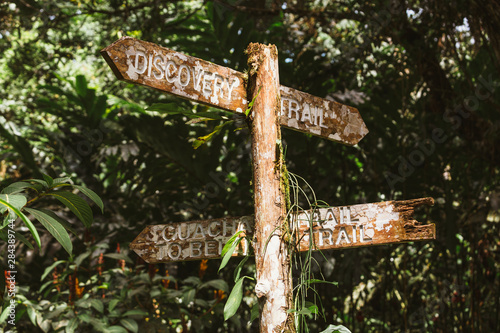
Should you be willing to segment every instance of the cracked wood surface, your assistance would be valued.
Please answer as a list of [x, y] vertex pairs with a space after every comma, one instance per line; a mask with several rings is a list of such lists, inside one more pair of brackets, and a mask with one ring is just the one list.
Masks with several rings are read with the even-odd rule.
[[[413, 218], [415, 207], [434, 204], [433, 198], [421, 198], [411, 200], [393, 201], [316, 209], [312, 211], [302, 211], [291, 216], [291, 225], [295, 226], [298, 251], [339, 249], [353, 247], [360, 247], [436, 239], [435, 224], [421, 224]], [[154, 263], [206, 259], [218, 259], [225, 243], [236, 231], [243, 230], [247, 236], [252, 237], [254, 230], [254, 216], [246, 216], [166, 224], [147, 226], [129, 246], [147, 263]], [[234, 255], [241, 256], [248, 252], [248, 243], [244, 239]]]
[[[235, 113], [243, 113], [248, 107], [246, 92], [246, 75], [238, 71], [197, 58], [183, 54], [161, 46], [129, 37], [123, 37], [100, 51], [102, 55], [118, 79], [124, 81], [149, 87], [200, 103]], [[294, 130], [318, 136], [347, 145], [355, 145], [368, 133], [367, 129], [357, 109], [346, 105], [311, 95], [289, 87], [280, 86], [281, 101], [280, 124], [284, 127]]]

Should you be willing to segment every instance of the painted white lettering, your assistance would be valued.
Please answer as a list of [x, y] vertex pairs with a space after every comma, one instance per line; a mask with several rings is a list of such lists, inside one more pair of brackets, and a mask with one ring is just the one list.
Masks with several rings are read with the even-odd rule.
[[291, 119], [292, 117], [292, 115], [295, 111], [295, 116], [296, 120], [299, 120], [299, 105], [298, 101], [297, 101], [293, 99], [287, 99], [288, 101], [288, 118]]
[[[220, 221], [214, 221], [209, 224], [207, 232], [210, 237], [215, 237], [219, 236], [220, 232], [220, 225], [221, 225]], [[215, 231], [212, 230], [216, 229], [215, 230]]]
[[340, 210], [340, 224], [347, 224], [351, 223], [350, 209], [347, 207], [341, 207]]
[[216, 96], [219, 94], [219, 97], [221, 98], [225, 97], [223, 95], [223, 91], [222, 89], [224, 81], [223, 82], [223, 77], [215, 73], [214, 74], [214, 88], [213, 95]]
[[232, 236], [235, 232], [235, 222], [225, 220], [223, 223], [223, 233], [222, 235], [227, 237], [228, 236]]
[[308, 122], [312, 123], [310, 115], [311, 115], [310, 105], [306, 103], [305, 104], [302, 113], [301, 121], [304, 122], [307, 120]]
[[330, 207], [327, 211], [325, 219], [325, 222], [334, 222], [334, 225], [337, 225], [338, 223], [332, 209]]
[[321, 126], [323, 119], [323, 109], [319, 107], [312, 107], [311, 112], [312, 119], [312, 123], [315, 125], [319, 125]]
[[153, 63], [154, 64], [153, 75], [158, 80], [163, 78], [164, 73], [162, 67], [163, 69], [164, 64], [163, 59], [160, 55], [156, 55], [154, 58]]
[[353, 225], [352, 228], [352, 233], [353, 243], [356, 243], [357, 242], [356, 235], [356, 225]]
[[238, 78], [236, 76], [231, 84], [229, 84], [229, 78], [226, 82], [226, 83], [228, 90], [228, 100], [231, 100], [232, 92], [234, 88], [239, 86], [240, 83]]
[[205, 238], [205, 233], [202, 225], [201, 224], [197, 224], [196, 227], [195, 232], [193, 236], [193, 238]]
[[206, 257], [211, 256], [218, 256], [217, 249], [218, 248], [217, 244], [218, 242], [214, 240], [208, 240], [210, 241], [205, 241], [205, 250], [204, 252]]
[[[148, 66], [147, 58], [143, 51], [137, 51], [135, 57], [135, 71], [139, 74], [143, 74], [146, 70]], [[142, 57], [143, 59], [142, 63], [142, 67], [143, 68], [139, 69], [139, 65], [140, 61], [139, 58]]]
[[149, 56], [148, 67], [148, 71], [147, 76], [150, 77], [151, 75], [151, 73], [153, 65], [153, 54], [150, 54]]
[[[189, 68], [185, 65], [181, 65], [179, 68], [178, 81], [180, 85], [184, 87], [188, 85], [190, 81], [190, 73]], [[185, 75], [183, 75], [183, 70], [185, 70]], [[184, 80], [183, 82], [183, 78], [184, 76]]]
[[173, 83], [175, 82], [175, 78], [176, 77], [172, 76], [172, 72], [170, 70], [172, 66], [174, 68], [174, 72], [177, 69], [175, 63], [172, 61], [170, 60], [166, 63], [165, 68], [165, 75], [166, 79], [169, 83]]
[[340, 229], [336, 243], [336, 245], [339, 245], [342, 240], [345, 240], [349, 245], [351, 242], [347, 233], [345, 229], [345, 227], [341, 227]]
[[[171, 259], [175, 260], [179, 259], [182, 253], [182, 249], [180, 244], [176, 243], [171, 243], [173, 244], [169, 244], [167, 252], [167, 254]], [[174, 246], [177, 249], [175, 250], [174, 251]]]
[[202, 242], [194, 241], [193, 241], [189, 243], [189, 252], [191, 257], [197, 257], [201, 256], [202, 252], [201, 248], [203, 244]]
[[[182, 223], [178, 225], [177, 231], [177, 235], [178, 239], [183, 240], [184, 240], [188, 239], [191, 235], [191, 229], [189, 228], [189, 224]], [[186, 235], [184, 236], [182, 235], [182, 231], [183, 227], [184, 227]]]
[[204, 70], [200, 68], [199, 67], [197, 72], [196, 73], [196, 69], [192, 71], [193, 77], [194, 90], [200, 91], [201, 89], [201, 83], [204, 76]]
[[[169, 225], [170, 226], [165, 227], [162, 232], [162, 236], [164, 240], [168, 242], [176, 239], [176, 231], [174, 227]], [[168, 237], [166, 232], [168, 228], [168, 234], [171, 235], [170, 238]]]
[[213, 80], [213, 74], [205, 74], [203, 77], [203, 93], [209, 95], [212, 93], [211, 84], [211, 80]]

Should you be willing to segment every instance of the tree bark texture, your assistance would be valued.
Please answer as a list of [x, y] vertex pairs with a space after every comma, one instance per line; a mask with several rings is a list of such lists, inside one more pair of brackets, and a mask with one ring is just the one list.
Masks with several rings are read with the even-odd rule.
[[257, 282], [255, 290], [260, 302], [260, 332], [295, 332], [293, 316], [286, 311], [292, 307], [292, 286], [288, 245], [283, 239], [286, 228], [286, 204], [282, 177], [283, 163], [281, 151], [281, 137], [279, 119], [280, 106], [278, 65], [277, 50], [275, 46], [267, 46], [251, 42], [246, 51], [248, 56], [249, 73], [248, 90], [249, 101], [255, 100], [249, 116], [251, 125], [252, 141], [253, 173], [255, 209], [255, 225], [254, 244]]

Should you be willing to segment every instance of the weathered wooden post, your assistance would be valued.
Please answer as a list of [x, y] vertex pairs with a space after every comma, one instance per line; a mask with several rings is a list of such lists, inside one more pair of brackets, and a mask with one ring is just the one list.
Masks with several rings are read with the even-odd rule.
[[257, 283], [255, 289], [260, 305], [260, 332], [295, 332], [293, 316], [286, 311], [292, 307], [292, 286], [288, 245], [283, 238], [286, 228], [286, 205], [283, 180], [283, 161], [281, 147], [281, 138], [280, 125], [278, 117], [281, 111], [277, 48], [273, 45], [267, 46], [252, 42], [247, 49], [249, 71], [247, 100], [254, 100], [250, 115], [252, 147], [255, 221], [254, 244]]

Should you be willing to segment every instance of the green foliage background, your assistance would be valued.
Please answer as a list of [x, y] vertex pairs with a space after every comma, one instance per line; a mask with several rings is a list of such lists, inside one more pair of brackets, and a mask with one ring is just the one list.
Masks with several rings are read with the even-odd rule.
[[[318, 285], [325, 316], [309, 319], [310, 332], [320, 331], [330, 324], [341, 324], [356, 332], [500, 332], [499, 227], [500, 186], [499, 182], [500, 72], [500, 4], [496, 1], [272, 1], [26, 0], [0, 3], [0, 189], [16, 181], [42, 176], [71, 177], [76, 185], [85, 185], [101, 196], [105, 209], [103, 215], [96, 209], [92, 228], [86, 229], [66, 210], [51, 201], [37, 201], [36, 207], [49, 208], [70, 221], [78, 234], [73, 236], [73, 258], [40, 226], [42, 249], [33, 251], [21, 243], [17, 245], [18, 320], [17, 331], [101, 332], [255, 332], [258, 322], [249, 323], [254, 298], [251, 285], [246, 287], [240, 311], [227, 322], [223, 322], [223, 307], [232, 279], [231, 268], [217, 274], [218, 262], [188, 262], [171, 265], [146, 265], [127, 246], [146, 225], [253, 213], [248, 131], [225, 125], [220, 134], [196, 150], [191, 147], [194, 140], [213, 131], [220, 121], [187, 123], [186, 112], [221, 112], [151, 90], [117, 81], [98, 51], [126, 34], [242, 71], [246, 68], [245, 48], [251, 41], [278, 45], [281, 83], [323, 97], [332, 98], [358, 108], [371, 133], [353, 148], [287, 130], [283, 131], [288, 170], [307, 179], [318, 198], [336, 206], [359, 203], [432, 196], [436, 206], [420, 211], [419, 220], [436, 222], [439, 238], [432, 242], [332, 251], [317, 259], [325, 278], [340, 285]], [[155, 103], [168, 103], [168, 113], [144, 111]], [[251, 259], [244, 269], [252, 275]], [[7, 246], [0, 243], [3, 258]]]

